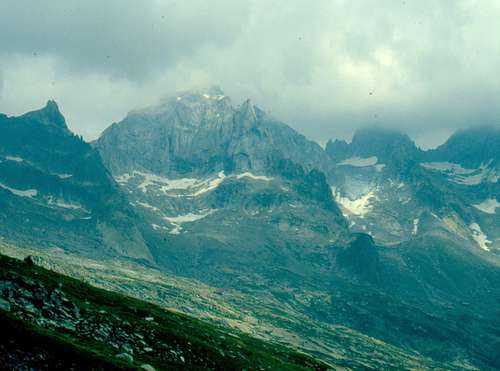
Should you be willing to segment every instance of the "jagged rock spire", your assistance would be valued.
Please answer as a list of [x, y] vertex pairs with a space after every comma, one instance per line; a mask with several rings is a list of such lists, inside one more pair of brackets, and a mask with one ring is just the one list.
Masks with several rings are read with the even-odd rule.
[[49, 100], [44, 108], [34, 111], [27, 113], [22, 116], [25, 118], [39, 121], [44, 124], [49, 125], [54, 125], [62, 128], [67, 129], [66, 121], [64, 117], [61, 113], [57, 104], [54, 100]]

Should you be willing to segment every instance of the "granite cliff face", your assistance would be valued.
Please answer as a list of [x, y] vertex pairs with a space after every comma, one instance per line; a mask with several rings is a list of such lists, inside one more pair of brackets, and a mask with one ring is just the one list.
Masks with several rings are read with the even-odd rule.
[[115, 176], [136, 170], [150, 172], [173, 177], [202, 176], [219, 172], [250, 172], [261, 174], [268, 172], [273, 165], [273, 160], [279, 156], [291, 160], [309, 170], [315, 168], [326, 170], [329, 166], [329, 160], [321, 147], [270, 116], [255, 106], [248, 100], [238, 106], [233, 106], [231, 99], [218, 89], [214, 89], [204, 92], [189, 92], [172, 97], [156, 107], [132, 112], [121, 122], [113, 125], [105, 131], [96, 144], [107, 166]]
[[[105, 131], [95, 144], [108, 168], [128, 195], [132, 205], [146, 222], [153, 238], [152, 251], [158, 264], [180, 274], [188, 274], [218, 284], [231, 282], [242, 270], [252, 276], [264, 276], [268, 279], [296, 280], [312, 271], [308, 262], [313, 250], [346, 240], [348, 236], [347, 224], [333, 198], [325, 175], [319, 169], [327, 169], [330, 165], [329, 158], [319, 145], [306, 139], [289, 127], [277, 121], [247, 101], [236, 108], [218, 88], [204, 92], [189, 92], [173, 97], [156, 107], [130, 113], [122, 122], [113, 125]], [[262, 267], [261, 260], [267, 261], [268, 265]]]

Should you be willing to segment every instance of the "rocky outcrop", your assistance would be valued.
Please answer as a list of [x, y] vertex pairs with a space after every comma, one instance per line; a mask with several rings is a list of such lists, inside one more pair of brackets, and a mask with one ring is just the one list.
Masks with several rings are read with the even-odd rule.
[[49, 101], [45, 107], [18, 117], [0, 116], [0, 234], [14, 240], [21, 240], [41, 246], [57, 246], [96, 257], [111, 254], [149, 260], [151, 257], [139, 227], [138, 222], [125, 197], [102, 162], [99, 153], [79, 137], [70, 132], [55, 102]]

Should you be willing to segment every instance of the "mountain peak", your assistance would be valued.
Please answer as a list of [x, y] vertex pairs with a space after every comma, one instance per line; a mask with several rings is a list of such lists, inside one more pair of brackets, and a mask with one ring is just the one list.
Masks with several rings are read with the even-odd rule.
[[48, 100], [45, 106], [41, 109], [24, 114], [22, 117], [29, 119], [38, 121], [46, 125], [54, 125], [62, 128], [67, 129], [66, 121], [64, 117], [61, 113], [57, 104], [54, 100]]
[[375, 127], [369, 127], [358, 129], [353, 136], [351, 143], [342, 140], [328, 141], [326, 148], [326, 152], [336, 161], [352, 156], [367, 157], [375, 156], [385, 163], [392, 163], [396, 159], [403, 159], [412, 158], [419, 150], [409, 136], [404, 133], [394, 129]]
[[218, 86], [209, 86], [209, 87], [190, 90], [185, 91], [177, 93], [174, 99], [178, 101], [184, 100], [199, 101], [214, 100], [212, 99], [218, 100], [222, 99], [226, 97], [223, 90]]
[[58, 112], [59, 112], [59, 108], [57, 104], [54, 100], [49, 99], [46, 104], [45, 109], [50, 110], [54, 110]]
[[488, 125], [484, 125], [458, 131], [452, 135], [446, 142], [435, 149], [430, 151], [428, 155], [432, 159], [439, 158], [458, 163], [467, 167], [477, 167], [484, 163], [487, 163], [491, 160], [499, 161], [498, 148], [500, 148], [500, 126]]
[[257, 114], [256, 116], [255, 108], [252, 103], [250, 99], [247, 99], [246, 101], [242, 103], [238, 110], [237, 114], [240, 120], [240, 122], [242, 122], [245, 127], [249, 127], [253, 125], [257, 119]]
[[379, 127], [367, 127], [356, 130], [352, 141], [353, 143], [364, 140], [366, 138], [376, 138], [379, 140], [383, 140], [393, 142], [412, 142], [408, 135], [401, 131], [395, 129]]
[[367, 152], [367, 154], [377, 155], [384, 153], [393, 152], [394, 150], [398, 151], [404, 149], [408, 151], [413, 151], [417, 149], [415, 144], [407, 134], [394, 129], [371, 127], [358, 130], [354, 135], [352, 141], [352, 145], [359, 150]]
[[222, 89], [217, 86], [211, 86], [206, 88], [181, 91], [171, 94], [160, 100], [158, 104], [143, 108], [133, 110], [128, 114], [133, 116], [136, 115], [160, 116], [170, 111], [179, 107], [178, 106], [198, 109], [200, 107], [206, 107], [220, 104], [221, 103], [227, 107], [231, 107], [231, 101], [229, 97], [225, 95]]

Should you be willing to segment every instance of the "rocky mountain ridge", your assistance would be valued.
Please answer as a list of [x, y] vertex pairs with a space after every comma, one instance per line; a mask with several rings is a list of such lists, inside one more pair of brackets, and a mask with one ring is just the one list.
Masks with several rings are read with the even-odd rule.
[[[349, 144], [344, 141], [328, 142], [326, 149], [337, 166], [332, 184], [336, 200], [340, 205], [354, 230], [367, 231], [380, 243], [393, 244], [412, 239], [416, 235], [440, 229], [454, 236], [461, 236], [464, 244], [470, 242], [472, 247], [498, 254], [500, 245], [500, 220], [497, 209], [500, 204], [500, 168], [498, 164], [500, 157], [500, 129], [496, 127], [485, 127], [466, 130], [454, 134], [447, 142], [435, 149], [426, 151], [419, 149], [405, 134], [381, 129], [371, 129], [358, 132]], [[434, 219], [429, 223], [420, 223], [424, 220]]]
[[80, 138], [69, 131], [55, 102], [49, 101], [45, 107], [18, 117], [0, 116], [0, 230], [3, 236], [47, 246], [57, 246], [98, 256], [110, 253], [147, 260], [151, 257], [134, 214], [126, 199], [108, 171], [103, 165], [98, 152]]
[[[324, 326], [343, 325], [408, 351], [416, 351], [439, 362], [489, 369], [499, 366], [493, 350], [498, 344], [497, 324], [498, 278], [498, 172], [493, 131], [486, 135], [474, 134], [473, 146], [459, 135], [436, 151], [420, 151], [408, 137], [396, 132], [371, 129], [358, 132], [351, 142], [331, 142], [325, 150], [247, 102], [235, 108], [221, 90], [178, 94], [157, 107], [132, 112], [121, 122], [113, 125], [90, 147], [63, 127], [50, 102], [43, 112], [15, 118], [0, 116], [0, 130], [14, 138], [0, 143], [2, 163], [0, 202], [11, 206], [3, 209], [2, 235], [9, 241], [46, 248], [53, 252], [68, 250], [91, 259], [115, 258], [158, 269], [161, 273], [195, 279], [221, 290], [237, 290], [249, 297], [271, 294], [274, 313], [280, 312], [279, 305], [288, 306], [312, 323]], [[450, 155], [463, 145], [467, 154], [480, 149], [482, 142], [485, 149], [479, 160], [468, 163]], [[25, 136], [24, 143], [15, 142], [16, 135]], [[308, 331], [302, 327], [296, 332], [299, 337]]]

